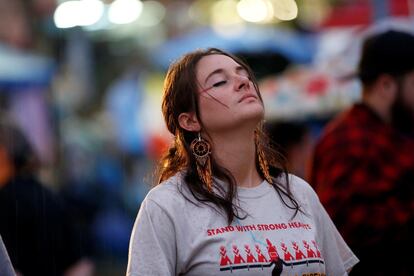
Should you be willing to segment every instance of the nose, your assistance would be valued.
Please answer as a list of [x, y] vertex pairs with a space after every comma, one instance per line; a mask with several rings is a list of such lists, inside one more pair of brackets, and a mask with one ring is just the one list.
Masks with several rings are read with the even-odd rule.
[[249, 78], [245, 76], [236, 75], [235, 77], [234, 75], [234, 80], [235, 88], [237, 91], [242, 90], [244, 88], [249, 88], [250, 82]]

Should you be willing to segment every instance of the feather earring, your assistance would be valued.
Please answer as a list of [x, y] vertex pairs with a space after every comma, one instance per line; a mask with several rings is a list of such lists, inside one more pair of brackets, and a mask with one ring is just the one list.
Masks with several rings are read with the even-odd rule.
[[206, 187], [209, 192], [212, 192], [212, 181], [211, 162], [210, 158], [211, 150], [210, 144], [206, 140], [202, 139], [200, 133], [198, 133], [198, 137], [193, 140], [190, 146], [193, 154], [196, 160], [197, 172], [200, 179]]

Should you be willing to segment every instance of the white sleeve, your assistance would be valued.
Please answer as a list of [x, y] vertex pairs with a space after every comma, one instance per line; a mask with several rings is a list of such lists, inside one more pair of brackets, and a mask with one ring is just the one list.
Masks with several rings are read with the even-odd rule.
[[314, 210], [317, 214], [318, 220], [317, 224], [319, 241], [320, 250], [325, 261], [326, 275], [340, 276], [347, 275], [354, 265], [359, 262], [358, 258], [355, 256], [342, 237], [326, 211], [320, 202], [318, 198], [316, 198], [316, 209]]
[[176, 242], [174, 225], [171, 219], [165, 211], [156, 203], [150, 199], [146, 198], [143, 202], [139, 211], [132, 231], [129, 248], [127, 272], [127, 276], [138, 275], [146, 276], [150, 275], [155, 276], [162, 276], [175, 275], [176, 265]]
[[9, 276], [14, 276], [16, 275], [13, 268], [9, 257], [1, 236], [0, 237], [0, 275]]

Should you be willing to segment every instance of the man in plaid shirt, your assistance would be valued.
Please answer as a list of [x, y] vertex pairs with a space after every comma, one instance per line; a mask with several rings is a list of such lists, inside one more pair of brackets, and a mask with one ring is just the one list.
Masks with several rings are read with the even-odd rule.
[[326, 126], [315, 148], [309, 172], [309, 181], [318, 193], [320, 199], [346, 241], [361, 261], [353, 270], [352, 275], [409, 275], [413, 269], [409, 258], [414, 256], [403, 252], [412, 252], [413, 247], [414, 193], [414, 42], [414, 35], [392, 30], [369, 37], [364, 41], [358, 74], [363, 86], [362, 101], [354, 105], [336, 118]]

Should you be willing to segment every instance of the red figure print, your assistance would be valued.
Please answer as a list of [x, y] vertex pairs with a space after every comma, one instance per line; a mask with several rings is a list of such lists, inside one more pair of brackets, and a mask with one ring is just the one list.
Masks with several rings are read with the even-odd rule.
[[321, 254], [319, 250], [318, 251], [318, 247], [316, 241], [313, 240], [312, 242], [316, 250], [316, 254], [318, 258], [321, 258]]
[[221, 246], [220, 249], [220, 253], [221, 257], [220, 266], [225, 266], [230, 265], [232, 264], [229, 257], [227, 255], [226, 248], [223, 246]]
[[273, 245], [269, 239], [266, 239], [268, 253], [270, 260], [269, 258], [270, 263], [272, 261], [277, 261], [279, 257], [275, 246]]
[[255, 245], [255, 249], [256, 247], [255, 251], [257, 252], [257, 258], [258, 262], [262, 262], [260, 263], [266, 262], [266, 263], [268, 262], [266, 258], [262, 253], [260, 248], [259, 245]]
[[240, 254], [239, 250], [236, 245], [233, 245], [234, 260], [233, 263], [236, 264], [245, 263], [245, 261]]
[[303, 243], [305, 248], [307, 252], [307, 257], [310, 258], [315, 258], [316, 256], [315, 252], [311, 249], [309, 244], [304, 240], [303, 239]]
[[250, 249], [248, 245], [245, 245], [245, 251], [247, 255], [247, 263], [256, 263], [257, 261], [253, 255], [252, 254]]
[[296, 242], [292, 242], [293, 248], [295, 251], [295, 256], [296, 260], [302, 260], [303, 258], [307, 258], [306, 257], [303, 253], [299, 248], [299, 247]]
[[285, 244], [283, 243], [281, 243], [281, 247], [284, 252], [284, 259], [285, 261], [289, 261], [294, 260], [293, 256], [292, 255], [288, 250]]

